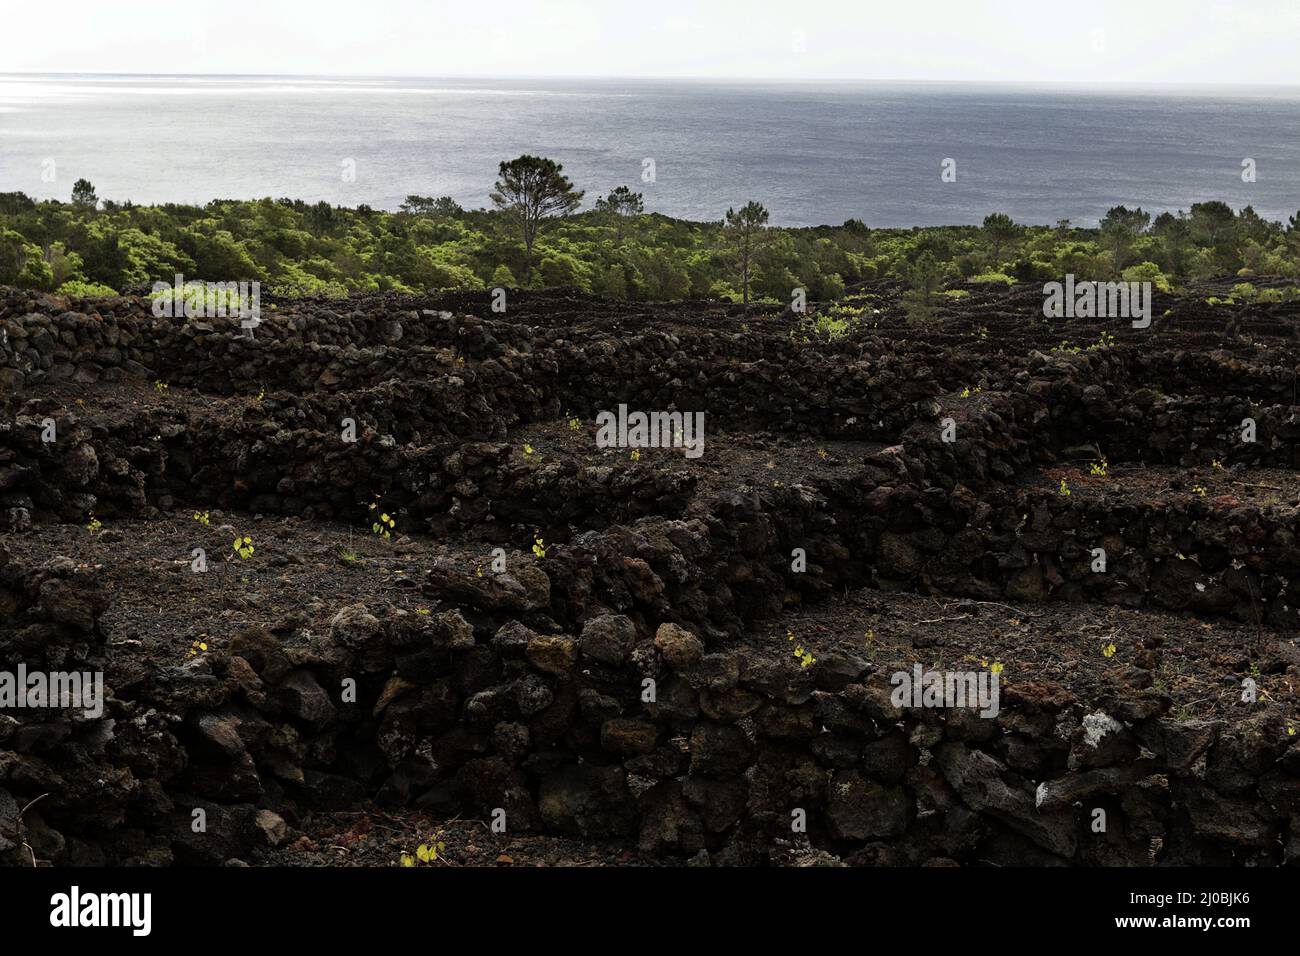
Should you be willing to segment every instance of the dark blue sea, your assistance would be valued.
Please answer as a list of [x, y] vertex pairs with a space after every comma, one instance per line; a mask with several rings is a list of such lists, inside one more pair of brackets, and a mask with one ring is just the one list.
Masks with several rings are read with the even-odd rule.
[[[757, 198], [781, 225], [837, 224], [855, 216], [873, 227], [977, 223], [991, 211], [1005, 211], [1022, 223], [1051, 224], [1062, 218], [1090, 226], [1113, 204], [1139, 205], [1154, 213], [1216, 198], [1279, 220], [1300, 210], [1300, 90], [1287, 88], [1143, 89], [864, 83], [744, 83], [632, 80], [470, 80], [243, 76], [0, 75], [0, 190], [67, 200], [76, 178], [91, 179], [101, 198], [154, 203], [271, 196], [394, 209], [407, 194], [450, 195], [468, 208], [485, 207], [499, 161], [527, 152], [556, 158], [590, 201], [618, 184], [644, 193], [646, 209], [689, 219], [720, 219], [727, 207]], [[955, 160], [956, 182], [940, 180], [944, 159]], [[1255, 182], [1242, 182], [1242, 161], [1255, 160]], [[645, 160], [653, 160], [653, 181], [644, 180]]]

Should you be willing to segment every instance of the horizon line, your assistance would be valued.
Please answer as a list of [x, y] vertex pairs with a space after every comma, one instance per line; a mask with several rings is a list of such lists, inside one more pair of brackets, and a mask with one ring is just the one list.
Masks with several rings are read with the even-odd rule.
[[1289, 89], [1300, 90], [1300, 83], [1173, 80], [1022, 79], [994, 78], [977, 79], [881, 77], [843, 77], [719, 76], [688, 74], [646, 74], [624, 75], [598, 74], [472, 73], [431, 74], [415, 73], [308, 73], [286, 72], [176, 72], [20, 70], [0, 72], [0, 77], [53, 76], [65, 77], [94, 76], [130, 77], [295, 78], [426, 80], [539, 80], [668, 81], [773, 84], [791, 83], [960, 85], [972, 86], [987, 85], [1054, 87], [1066, 86], [1108, 88]]

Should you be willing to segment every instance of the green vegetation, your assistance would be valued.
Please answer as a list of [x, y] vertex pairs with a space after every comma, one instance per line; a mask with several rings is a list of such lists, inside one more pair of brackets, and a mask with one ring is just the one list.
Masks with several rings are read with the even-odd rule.
[[1120, 206], [1110, 210], [1098, 228], [1018, 225], [1003, 213], [990, 214], [981, 226], [869, 229], [860, 220], [812, 228], [771, 227], [767, 208], [752, 201], [713, 222], [688, 222], [645, 211], [644, 195], [618, 185], [581, 212], [582, 195], [551, 160], [526, 155], [500, 166], [490, 209], [466, 210], [447, 197], [408, 196], [396, 213], [274, 199], [152, 206], [98, 199], [92, 183], [77, 181], [70, 202], [35, 201], [21, 193], [0, 193], [0, 283], [83, 296], [148, 291], [153, 282], [172, 282], [174, 275], [213, 281], [258, 280], [273, 294], [340, 296], [355, 292], [570, 287], [610, 297], [637, 301], [706, 297], [788, 304], [795, 288], [820, 301], [839, 299], [850, 285], [876, 279], [903, 280], [911, 290], [904, 304], [911, 318], [925, 318], [953, 282], [1003, 283], [1057, 281], [1069, 272], [1081, 280], [1149, 281], [1162, 290], [1197, 278], [1238, 276], [1230, 302], [1284, 301], [1295, 291], [1255, 287], [1250, 280], [1261, 275], [1300, 278], [1300, 211], [1285, 223], [1266, 221], [1248, 207], [1236, 212], [1222, 202], [1197, 203], [1186, 213], [1156, 215]]
[[432, 865], [439, 861], [439, 854], [445, 852], [445, 842], [437, 838], [443, 833], [440, 829], [428, 843], [422, 843], [418, 846], [414, 855], [404, 852], [400, 853], [399, 860], [401, 867], [414, 867], [419, 864]]
[[563, 166], [545, 158], [524, 155], [499, 165], [499, 178], [491, 194], [491, 201], [517, 229], [524, 246], [524, 279], [531, 277], [535, 242], [541, 222], [550, 217], [567, 215], [579, 208], [584, 193], [574, 189], [572, 183], [562, 173]]
[[632, 192], [627, 186], [619, 186], [606, 197], [601, 197], [596, 200], [595, 207], [596, 212], [603, 215], [607, 224], [612, 225], [615, 231], [615, 238], [618, 243], [622, 243], [627, 222], [634, 217], [638, 217], [644, 214], [643, 194]]
[[234, 540], [232, 548], [232, 554], [242, 559], [249, 559], [254, 553], [255, 549], [251, 537], [247, 536], [237, 536]]
[[369, 505], [369, 510], [377, 512], [377, 520], [372, 522], [372, 533], [384, 540], [391, 540], [391, 535], [395, 527], [395, 519], [382, 509], [381, 504], [377, 502]]
[[768, 230], [769, 213], [761, 204], [751, 201], [738, 212], [730, 208], [726, 212], [723, 224], [723, 239], [729, 253], [734, 259], [739, 269], [743, 304], [748, 305], [750, 298], [750, 287], [751, 273], [759, 255], [771, 243], [772, 235]]
[[931, 318], [934, 312], [935, 298], [944, 279], [945, 270], [944, 264], [935, 257], [931, 251], [925, 250], [920, 253], [906, 276], [910, 287], [903, 297], [903, 302], [909, 322], [923, 321]]
[[[802, 668], [806, 668], [815, 663], [816, 659], [811, 652], [807, 650], [800, 644], [797, 644], [793, 649], [793, 656], [799, 661]], [[796, 640], [793, 632], [787, 629], [787, 640], [793, 642]]]

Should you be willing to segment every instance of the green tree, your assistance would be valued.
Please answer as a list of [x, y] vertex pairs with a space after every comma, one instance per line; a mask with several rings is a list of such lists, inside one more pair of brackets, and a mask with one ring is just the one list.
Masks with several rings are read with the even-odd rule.
[[1180, 211], [1176, 216], [1169, 212], [1162, 213], [1155, 218], [1151, 227], [1151, 233], [1161, 244], [1163, 251], [1161, 258], [1172, 274], [1176, 276], [1186, 275], [1186, 251], [1193, 238], [1190, 223], [1185, 213]]
[[313, 235], [321, 236], [329, 232], [340, 219], [335, 210], [328, 202], [322, 201], [308, 208], [304, 217], [306, 227]]
[[583, 287], [584, 283], [580, 277], [580, 265], [573, 257], [562, 253], [548, 253], [541, 259], [538, 270], [543, 286], [549, 288], [569, 286]]
[[738, 212], [731, 207], [726, 212], [723, 227], [724, 243], [733, 256], [740, 272], [743, 304], [747, 307], [749, 303], [751, 269], [756, 255], [771, 239], [767, 226], [770, 213], [757, 201], [750, 201]]
[[36, 202], [21, 192], [5, 192], [0, 194], [0, 215], [8, 215], [15, 216], [36, 209]]
[[62, 241], [58, 241], [45, 248], [43, 252], [43, 257], [50, 269], [52, 285], [56, 288], [71, 280], [81, 277], [80, 273], [83, 265], [82, 257], [75, 252], [69, 252]]
[[0, 284], [17, 285], [19, 278], [27, 268], [29, 246], [20, 233], [7, 230], [0, 230]]
[[1241, 209], [1237, 216], [1236, 231], [1239, 238], [1261, 244], [1267, 243], [1274, 237], [1281, 234], [1281, 228], [1279, 224], [1271, 222], [1260, 216], [1250, 204]]
[[94, 187], [88, 180], [81, 178], [74, 183], [71, 198], [73, 205], [86, 209], [96, 209], [98, 201]]
[[1220, 201], [1210, 201], [1191, 205], [1190, 222], [1193, 234], [1198, 242], [1203, 242], [1212, 247], [1217, 247], [1232, 236], [1234, 230], [1235, 218], [1233, 211], [1227, 204]]
[[602, 276], [600, 286], [600, 293], [608, 298], [621, 300], [627, 298], [627, 286], [624, 268], [619, 265], [615, 264], [607, 267]]
[[490, 197], [494, 205], [514, 221], [521, 234], [525, 250], [524, 264], [525, 280], [531, 275], [534, 244], [541, 224], [548, 217], [569, 215], [579, 207], [584, 193], [576, 190], [562, 171], [562, 165], [546, 158], [523, 155], [515, 159], [499, 164], [499, 178]]
[[1194, 270], [1202, 277], [1236, 270], [1240, 264], [1237, 248], [1237, 218], [1230, 206], [1220, 201], [1208, 201], [1191, 205], [1189, 221], [1192, 236], [1197, 245], [1203, 247], [1193, 258], [1195, 265]]
[[1001, 255], [1004, 247], [1018, 237], [1020, 229], [1008, 215], [1001, 213], [993, 213], [984, 218], [982, 228], [986, 239], [992, 247], [992, 259], [991, 266], [996, 270], [1001, 264], [1002, 260]]
[[909, 322], [927, 321], [934, 314], [934, 298], [943, 280], [944, 272], [943, 265], [928, 252], [921, 255], [908, 271], [909, 289], [904, 293], [902, 300]]
[[455, 217], [464, 214], [463, 208], [450, 197], [446, 196], [436, 198], [409, 194], [400, 206], [401, 211], [415, 215], [440, 218], [447, 217]]
[[644, 211], [643, 197], [642, 193], [635, 193], [625, 186], [620, 186], [610, 192], [608, 196], [598, 198], [595, 204], [595, 210], [615, 226], [617, 242], [622, 242], [625, 222], [629, 218], [642, 215]]
[[1110, 209], [1100, 221], [1100, 227], [1103, 243], [1111, 254], [1114, 268], [1117, 273], [1126, 266], [1132, 245], [1139, 235], [1146, 230], [1151, 220], [1151, 216], [1139, 207], [1131, 210], [1124, 206], [1117, 206]]
[[0, 229], [0, 283], [28, 288], [49, 289], [53, 287], [53, 273], [39, 246], [25, 241], [22, 235], [14, 231]]
[[1168, 281], [1156, 263], [1145, 261], [1126, 268], [1122, 271], [1121, 278], [1127, 282], [1151, 282], [1154, 289], [1165, 292], [1171, 291], [1171, 287]]

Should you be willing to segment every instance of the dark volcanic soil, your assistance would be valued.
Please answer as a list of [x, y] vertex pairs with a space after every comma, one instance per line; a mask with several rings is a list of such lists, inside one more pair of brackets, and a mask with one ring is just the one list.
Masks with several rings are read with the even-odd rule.
[[[13, 822], [52, 861], [393, 865], [423, 842], [444, 844], [437, 866], [656, 865], [665, 862], [1143, 862], [1155, 837], [1171, 862], [1279, 862], [1300, 855], [1300, 815], [1279, 794], [1298, 774], [1300, 578], [1296, 306], [1263, 306], [1226, 315], [1197, 294], [1160, 297], [1152, 330], [1105, 322], [1044, 323], [1034, 290], [972, 287], [923, 330], [902, 320], [894, 288], [877, 287], [847, 334], [827, 338], [800, 318], [706, 303], [642, 307], [561, 295], [523, 295], [499, 318], [472, 295], [279, 304], [252, 344], [221, 323], [154, 323], [138, 301], [65, 302], [13, 291], [0, 304], [9, 345], [0, 447], [0, 596], [13, 620], [0, 633], [29, 664], [91, 660], [107, 673], [120, 743], [82, 746], [77, 726], [1, 732], [0, 798], [53, 788], [42, 819]], [[1006, 707], [1031, 716], [1001, 733], [1031, 739], [1029, 756], [997, 736], [931, 736], [929, 717], [871, 710], [893, 672], [923, 668], [999, 673]], [[1128, 849], [1086, 849], [1067, 823], [1039, 823], [1044, 787], [1062, 780], [1111, 795], [1159, 790], [1158, 809], [1129, 807]], [[618, 407], [706, 412], [705, 450], [597, 448], [595, 415]], [[1123, 714], [1125, 746], [1095, 756], [1070, 735], [1093, 712]], [[88, 766], [125, 768], [100, 818], [76, 809]], [[208, 800], [228, 831], [213, 850], [167, 828]], [[791, 839], [787, 807], [823, 807], [827, 821]], [[356, 677], [363, 695], [355, 717], [332, 701], [338, 681]], [[1205, 736], [1185, 765], [1173, 754], [1175, 733]], [[494, 834], [486, 812], [502, 801], [519, 826]], [[1004, 788], [963, 790], [986, 766], [992, 760]], [[672, 705], [637, 700], [646, 676], [656, 678]], [[248, 822], [258, 810], [289, 822], [271, 837]], [[1242, 738], [1259, 750], [1220, 756], [1216, 741]], [[96, 596], [69, 610], [64, 580]], [[841, 719], [839, 694], [875, 721]], [[1237, 800], [1220, 822], [1203, 806]], [[38, 438], [47, 418], [58, 426], [55, 443]], [[1248, 416], [1259, 438], [1240, 440]]]
[[[890, 673], [918, 661], [938, 669], [980, 669], [999, 662], [1006, 685], [1050, 682], [1089, 702], [1113, 690], [1151, 688], [1171, 698], [1174, 710], [1188, 719], [1209, 719], [1247, 710], [1240, 700], [1240, 679], [1254, 675], [1263, 697], [1293, 716], [1300, 715], [1300, 681], [1285, 668], [1300, 657], [1296, 636], [1221, 619], [1089, 605], [1052, 603], [1020, 605], [864, 589], [833, 595], [809, 608], [793, 610], [731, 644], [752, 658], [797, 668], [792, 641], [817, 656], [840, 654], [862, 658], [885, 687]], [[151, 521], [118, 521], [95, 532], [67, 524], [5, 539], [13, 555], [37, 563], [53, 553], [97, 569], [111, 607], [101, 618], [110, 645], [158, 665], [203, 666], [196, 658], [225, 651], [233, 635], [254, 626], [282, 635], [287, 647], [327, 633], [337, 608], [360, 597], [421, 615], [444, 609], [444, 602], [422, 595], [423, 569], [440, 557], [457, 563], [490, 565], [491, 555], [482, 549], [450, 547], [419, 533], [384, 540], [363, 529], [266, 517], [234, 523], [222, 512], [209, 512], [209, 526], [201, 526], [190, 511]], [[208, 574], [190, 574], [190, 551], [202, 546], [214, 557]], [[254, 556], [225, 558], [235, 533], [253, 538]], [[564, 546], [548, 546], [548, 557], [556, 558]], [[207, 652], [193, 653], [194, 641], [207, 644]], [[546, 559], [528, 558], [544, 568]]]

